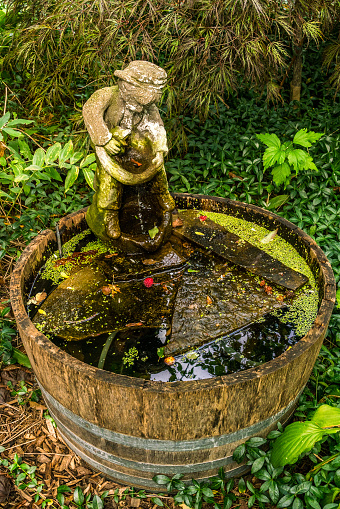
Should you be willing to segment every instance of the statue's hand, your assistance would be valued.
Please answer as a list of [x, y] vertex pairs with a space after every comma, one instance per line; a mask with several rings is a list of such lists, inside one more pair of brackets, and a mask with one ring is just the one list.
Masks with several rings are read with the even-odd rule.
[[123, 140], [121, 140], [119, 141], [114, 138], [112, 138], [104, 147], [107, 153], [111, 155], [115, 155], [121, 152], [122, 148], [126, 146], [126, 142]]

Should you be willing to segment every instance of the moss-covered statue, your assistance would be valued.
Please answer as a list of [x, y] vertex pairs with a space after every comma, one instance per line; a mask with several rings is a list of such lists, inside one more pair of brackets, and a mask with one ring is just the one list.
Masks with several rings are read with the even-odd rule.
[[86, 217], [89, 227], [100, 239], [127, 246], [134, 244], [142, 247], [148, 251], [154, 251], [171, 234], [171, 212], [174, 208], [174, 200], [169, 194], [164, 165], [164, 156], [168, 151], [166, 133], [156, 104], [160, 98], [167, 76], [163, 69], [149, 62], [143, 61], [133, 61], [123, 70], [118, 70], [113, 73], [118, 79], [118, 86], [104, 88], [95, 92], [85, 104], [83, 110], [84, 121], [95, 149], [97, 160], [97, 168], [94, 185], [96, 191]]

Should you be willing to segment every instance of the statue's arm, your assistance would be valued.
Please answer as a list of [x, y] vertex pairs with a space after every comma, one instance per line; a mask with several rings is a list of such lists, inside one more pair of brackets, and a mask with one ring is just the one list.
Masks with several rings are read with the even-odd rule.
[[96, 146], [104, 146], [111, 140], [112, 136], [104, 120], [104, 113], [110, 105], [117, 87], [106, 87], [94, 92], [85, 104], [83, 108], [83, 115], [84, 121], [92, 142]]

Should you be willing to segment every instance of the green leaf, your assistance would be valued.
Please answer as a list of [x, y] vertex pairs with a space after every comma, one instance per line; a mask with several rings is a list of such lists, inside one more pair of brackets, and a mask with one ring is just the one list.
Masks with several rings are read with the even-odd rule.
[[299, 170], [303, 168], [305, 163], [308, 156], [308, 153], [301, 149], [295, 149], [288, 152], [288, 161], [294, 168], [294, 170], [297, 174]]
[[[152, 480], [156, 483], [160, 485], [164, 485], [169, 483], [171, 480], [170, 478], [165, 475], [160, 474], [155, 476], [154, 476]], [[163, 348], [164, 350], [164, 347]]]
[[16, 137], [20, 138], [24, 137], [23, 133], [22, 133], [19, 131], [11, 128], [5, 127], [1, 130], [5, 132], [10, 136], [12, 137]]
[[264, 169], [265, 171], [268, 167], [272, 166], [277, 163], [281, 164], [285, 159], [285, 152], [283, 152], [284, 156], [282, 159], [282, 151], [279, 149], [272, 147], [266, 149], [263, 156]]
[[46, 152], [45, 159], [45, 163], [48, 164], [54, 162], [58, 157], [60, 153], [61, 149], [61, 144], [58, 142], [48, 148]]
[[26, 167], [26, 171], [30, 170], [31, 171], [42, 171], [42, 167], [38, 165], [34, 164], [30, 165]]
[[83, 504], [84, 500], [84, 495], [80, 487], [78, 485], [75, 489], [73, 496], [74, 501], [78, 506]]
[[240, 494], [241, 494], [245, 493], [247, 489], [246, 484], [243, 478], [242, 477], [239, 479], [238, 486], [238, 490]]
[[244, 443], [242, 444], [240, 444], [235, 450], [233, 454], [233, 460], [237, 462], [238, 463], [240, 463], [244, 458], [246, 450], [246, 447]]
[[44, 162], [45, 157], [45, 153], [43, 149], [41, 148], [40, 148], [36, 150], [33, 156], [32, 164], [37, 166], [42, 167]]
[[57, 168], [52, 167], [49, 167], [45, 168], [46, 173], [52, 178], [52, 179], [57, 180], [62, 182], [62, 178], [61, 177], [56, 169]]
[[158, 506], [159, 506], [163, 507], [164, 505], [162, 501], [157, 497], [151, 497], [151, 501]]
[[289, 178], [291, 174], [290, 168], [289, 164], [285, 162], [285, 163], [275, 166], [272, 171], [273, 179], [274, 183], [278, 186], [282, 184], [285, 184], [289, 182]]
[[12, 356], [18, 363], [30, 369], [32, 368], [32, 367], [29, 360], [27, 355], [23, 353], [19, 350], [15, 348], [13, 348]]
[[309, 169], [313, 170], [318, 171], [318, 169], [313, 161], [313, 159], [312, 157], [308, 155], [304, 164], [302, 168], [303, 170], [307, 170]]
[[95, 174], [91, 169], [87, 168], [82, 168], [83, 173], [85, 177], [85, 179], [90, 188], [95, 191], [94, 186], [94, 178]]
[[82, 168], [86, 166], [88, 166], [93, 163], [94, 163], [96, 159], [95, 154], [92, 153], [92, 154], [87, 155], [85, 159], [82, 160], [80, 164], [80, 168]]
[[287, 426], [282, 434], [274, 443], [271, 456], [271, 462], [275, 468], [289, 464], [295, 463], [300, 455], [312, 449], [312, 448], [317, 441], [321, 440], [326, 432], [318, 425], [308, 421], [306, 422], [295, 422]]
[[261, 458], [257, 458], [254, 462], [251, 469], [251, 473], [253, 474], [260, 470], [262, 467], [264, 463], [265, 459], [264, 457], [259, 457]]
[[290, 506], [291, 505], [292, 505], [294, 499], [294, 495], [286, 495], [280, 499], [277, 505], [277, 508], [285, 508]]
[[18, 125], [26, 125], [30, 124], [34, 122], [33, 120], [19, 119], [13, 119], [7, 123], [7, 127], [14, 127]]
[[310, 421], [318, 425], [322, 428], [324, 428], [336, 426], [340, 426], [340, 408], [334, 407], [324, 404], [319, 407], [314, 414]]
[[5, 124], [9, 121], [10, 116], [10, 112], [8, 112], [0, 118], [0, 129], [2, 129]]
[[66, 144], [62, 149], [59, 156], [59, 163], [61, 167], [72, 155], [73, 153], [73, 145], [72, 140], [69, 140]]
[[103, 509], [104, 507], [103, 501], [101, 499], [98, 495], [94, 495], [92, 503], [92, 508], [95, 509]]
[[83, 155], [83, 152], [78, 151], [78, 152], [73, 153], [70, 159], [70, 164], [74, 164], [79, 160], [80, 160]]
[[156, 226], [153, 227], [153, 228], [148, 231], [149, 235], [151, 239], [154, 239], [157, 234], [158, 234], [159, 230], [160, 229]]
[[65, 181], [65, 193], [70, 189], [76, 180], [78, 176], [79, 172], [79, 167], [74, 166], [73, 165], [69, 171], [68, 172]]
[[316, 133], [313, 131], [307, 132], [306, 128], [299, 130], [295, 135], [293, 141], [293, 143], [298, 144], [307, 148], [311, 147], [313, 143], [314, 143], [323, 136], [323, 133]]
[[256, 134], [256, 137], [263, 143], [269, 147], [272, 147], [277, 149], [281, 147], [281, 143], [279, 139], [276, 134], [271, 134], [268, 133], [264, 134]]
[[289, 195], [278, 195], [270, 200], [268, 206], [266, 207], [270, 210], [272, 210], [276, 209], [281, 206], [289, 199]]
[[18, 142], [20, 150], [20, 152], [23, 156], [26, 159], [32, 160], [32, 156], [30, 148], [26, 141], [20, 139]]
[[157, 354], [159, 358], [163, 358], [164, 356], [164, 351], [165, 347], [161, 347], [157, 348]]

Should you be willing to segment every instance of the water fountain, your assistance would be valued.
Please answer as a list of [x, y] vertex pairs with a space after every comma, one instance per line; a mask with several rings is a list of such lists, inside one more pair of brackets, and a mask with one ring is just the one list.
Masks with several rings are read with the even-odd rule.
[[329, 262], [316, 243], [301, 230], [281, 217], [260, 208], [223, 198], [183, 194], [169, 195], [162, 158], [167, 150], [166, 135], [156, 104], [166, 79], [165, 71], [153, 64], [138, 61], [130, 63], [124, 71], [115, 71], [119, 85], [97, 91], [84, 106], [84, 118], [97, 156], [96, 191], [90, 207], [63, 218], [58, 224], [58, 235], [50, 229], [40, 233], [28, 246], [17, 263], [11, 280], [11, 302], [20, 333], [47, 405], [65, 442], [93, 467], [119, 482], [149, 489], [155, 489], [153, 475], [184, 473], [186, 478], [205, 479], [215, 474], [222, 465], [229, 476], [244, 473], [248, 466], [233, 463], [232, 453], [236, 446], [252, 436], [264, 436], [280, 422], [288, 420], [308, 379], [325, 335], [335, 300], [335, 282]]

